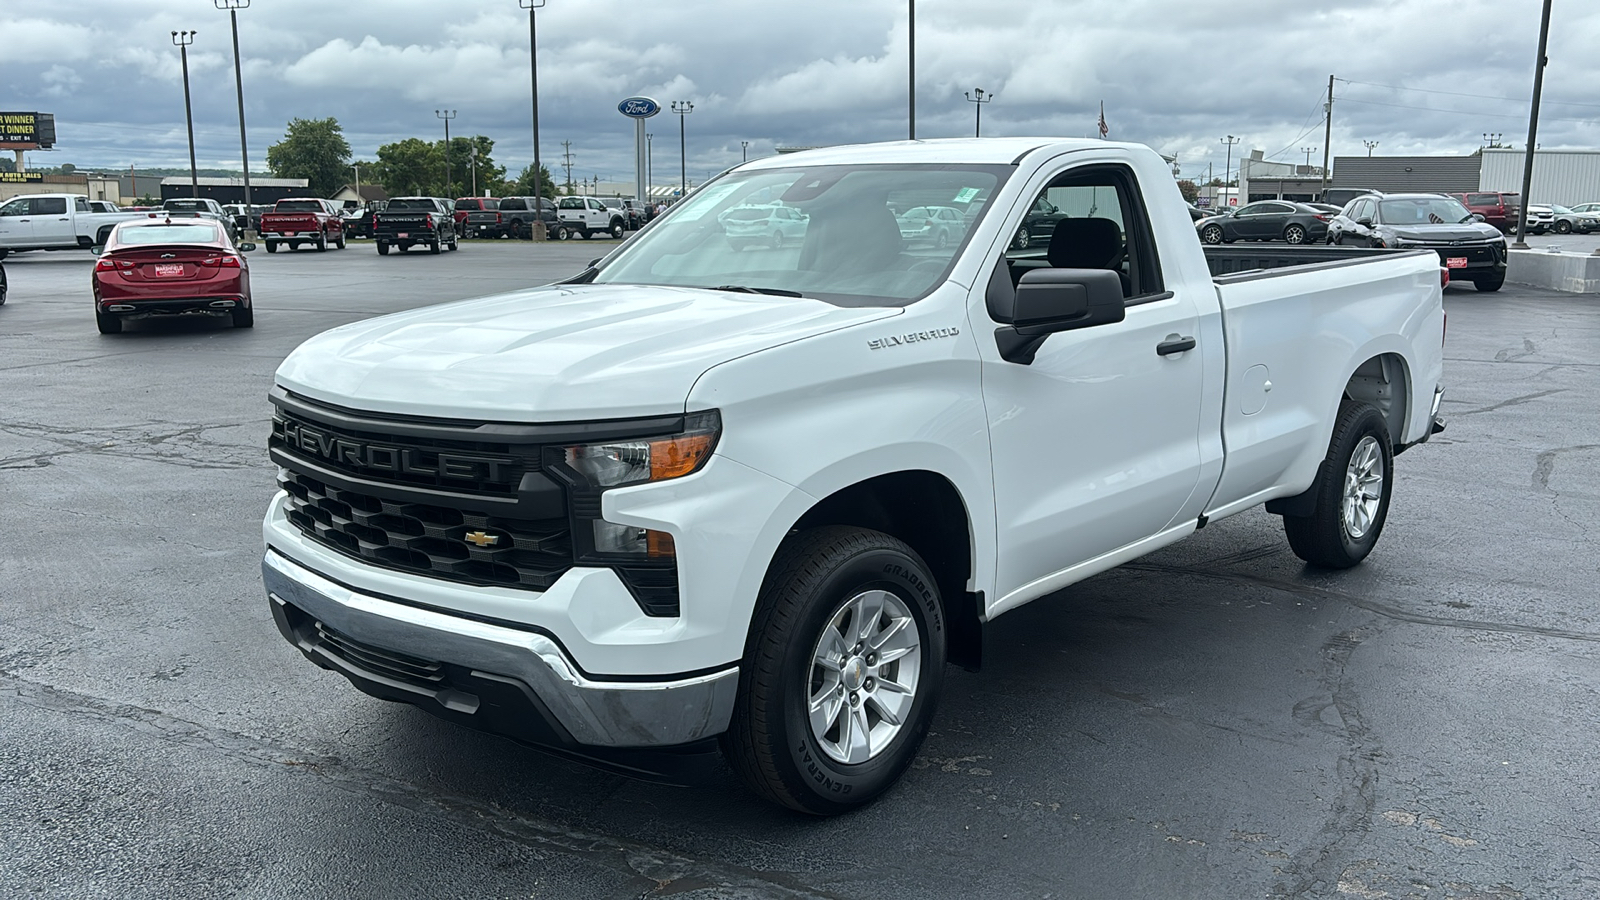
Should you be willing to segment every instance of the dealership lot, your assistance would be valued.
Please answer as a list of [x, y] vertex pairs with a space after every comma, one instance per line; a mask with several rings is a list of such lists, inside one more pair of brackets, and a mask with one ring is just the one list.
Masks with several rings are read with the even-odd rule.
[[[1215, 523], [1192, 539], [1003, 617], [990, 628], [984, 672], [952, 672], [934, 731], [907, 780], [871, 809], [835, 820], [806, 820], [759, 803], [719, 768], [691, 789], [632, 782], [446, 725], [408, 707], [380, 703], [308, 664], [276, 634], [259, 584], [260, 516], [275, 487], [264, 449], [272, 369], [304, 337], [367, 316], [553, 281], [615, 244], [472, 243], [457, 253], [378, 256], [373, 248], [250, 256], [258, 313], [251, 331], [202, 320], [144, 324], [112, 338], [94, 332], [87, 253], [28, 254], [6, 260], [12, 295], [0, 312], [0, 811], [10, 833], [0, 881], [5, 893], [83, 896], [633, 896], [748, 897], [1194, 896], [1585, 897], [1597, 891], [1593, 719], [1600, 679], [1593, 533], [1600, 527], [1599, 302], [1510, 286], [1496, 295], [1449, 288], [1445, 434], [1399, 458], [1396, 495], [1383, 541], [1365, 565], [1341, 574], [1305, 570], [1289, 551], [1276, 518], [1259, 511]], [[1533, 240], [1591, 245], [1594, 237]]]

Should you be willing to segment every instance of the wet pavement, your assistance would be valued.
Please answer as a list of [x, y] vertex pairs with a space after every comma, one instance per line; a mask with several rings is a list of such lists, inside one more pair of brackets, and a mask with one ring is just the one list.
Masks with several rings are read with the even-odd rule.
[[904, 782], [870, 809], [832, 820], [807, 819], [757, 802], [722, 768], [693, 789], [653, 786], [585, 768], [372, 699], [305, 661], [273, 628], [259, 581], [260, 517], [275, 486], [265, 451], [271, 371], [290, 349], [313, 333], [375, 314], [542, 283], [577, 270], [612, 244], [465, 244], [459, 253], [378, 257], [369, 244], [340, 251], [251, 255], [258, 319], [248, 332], [200, 321], [144, 326], [112, 338], [96, 334], [88, 301], [89, 254], [27, 254], [6, 259], [12, 298], [0, 311], [0, 829], [0, 893], [6, 896], [247, 897], [1198, 897], [1589, 898], [1600, 894], [1596, 721], [1600, 631], [1595, 537], [1600, 531], [1600, 301], [1510, 286], [1495, 295], [1450, 287], [1444, 435], [1399, 457], [1391, 516], [1374, 556], [1348, 573], [1307, 571], [1289, 551], [1276, 518], [1257, 511], [1213, 523], [1191, 539], [1001, 617], [990, 628], [983, 672], [951, 671], [933, 732]]

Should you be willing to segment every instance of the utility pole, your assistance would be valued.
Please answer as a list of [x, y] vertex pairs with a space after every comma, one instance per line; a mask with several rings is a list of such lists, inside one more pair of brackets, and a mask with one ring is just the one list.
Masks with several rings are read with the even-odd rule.
[[229, 10], [234, 56], [241, 151], [244, 173], [244, 204], [248, 207], [251, 203], [251, 192], [242, 87], [242, 77], [237, 26], [237, 10], [249, 8], [251, 0], [213, 0], [215, 8]]
[[1230, 134], [1224, 138], [1219, 140], [1227, 146], [1227, 152], [1223, 182], [1224, 191], [1229, 185], [1229, 173], [1231, 169], [1231, 150], [1233, 146], [1240, 142], [1240, 139]]
[[457, 116], [457, 111], [451, 110], [435, 110], [436, 117], [444, 121], [445, 136], [444, 147], [444, 158], [446, 171], [445, 176], [445, 183], [443, 192], [448, 196], [451, 192], [451, 181], [449, 122]]
[[530, 239], [537, 241], [545, 240], [546, 226], [539, 210], [542, 203], [542, 172], [540, 154], [537, 77], [537, 52], [535, 10], [544, 6], [545, 0], [518, 0], [520, 7], [529, 10], [530, 72], [532, 107], [533, 168], [533, 191], [535, 199], [533, 220], [530, 226]]
[[685, 117], [692, 112], [694, 107], [691, 101], [673, 101], [670, 110], [680, 116], [680, 148], [682, 191], [682, 196], [686, 196], [688, 192], [686, 169]]
[[915, 0], [908, 0], [908, 25], [909, 47], [908, 86], [908, 124], [909, 140], [916, 140], [915, 121]]
[[572, 170], [573, 162], [572, 164], [571, 142], [569, 139], [562, 142], [564, 150], [564, 160], [563, 165], [565, 172], [565, 181], [566, 191], [569, 196], [573, 193]]
[[477, 197], [478, 195], [476, 176], [476, 162], [477, 148], [475, 142], [469, 149], [469, 163], [471, 174], [471, 192], [470, 196]]
[[970, 92], [965, 92], [966, 99], [975, 105], [975, 137], [981, 137], [981, 112], [982, 106], [993, 101], [993, 94], [986, 94], [982, 88], [976, 88]]
[[1334, 94], [1334, 76], [1330, 74], [1328, 84], [1328, 92], [1325, 110], [1325, 139], [1323, 147], [1324, 153], [1320, 198], [1325, 199], [1328, 187], [1331, 144], [1331, 124]]
[[1372, 155], [1374, 149], [1379, 145], [1380, 141], [1370, 140], [1363, 140], [1363, 143], [1368, 151], [1367, 154], [1369, 159]]
[[1534, 159], [1537, 148], [1537, 127], [1541, 100], [1543, 74], [1548, 61], [1546, 54], [1552, 6], [1551, 0], [1544, 0], [1538, 46], [1527, 143], [1525, 147], [1525, 162], [1521, 193], [1522, 201], [1519, 207], [1516, 242], [1511, 246], [1515, 249], [1528, 249], [1525, 239], [1526, 233], [1526, 211], [1531, 195]]
[[187, 46], [192, 45], [196, 32], [192, 30], [171, 32], [174, 45], [180, 47], [184, 88], [186, 117], [191, 168], [191, 179], [192, 197], [198, 198], [198, 185], [191, 101], [187, 60]]
[[646, 133], [646, 188], [647, 196], [640, 199], [648, 203], [653, 192], [653, 133]]

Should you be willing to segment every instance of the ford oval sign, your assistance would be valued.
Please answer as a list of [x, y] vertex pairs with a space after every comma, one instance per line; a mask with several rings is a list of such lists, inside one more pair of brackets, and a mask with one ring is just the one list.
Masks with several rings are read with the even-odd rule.
[[619, 112], [631, 118], [642, 119], [652, 117], [659, 113], [661, 108], [658, 102], [650, 98], [644, 97], [632, 97], [622, 101], [618, 107]]

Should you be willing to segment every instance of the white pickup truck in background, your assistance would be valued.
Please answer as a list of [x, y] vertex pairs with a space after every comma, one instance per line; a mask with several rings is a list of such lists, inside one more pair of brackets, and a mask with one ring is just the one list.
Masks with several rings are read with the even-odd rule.
[[150, 216], [144, 212], [95, 212], [87, 198], [72, 194], [36, 194], [17, 196], [0, 205], [0, 259], [12, 252], [33, 250], [91, 249], [103, 245], [112, 227], [120, 222]]
[[609, 208], [596, 197], [564, 197], [558, 203], [558, 217], [569, 228], [563, 235], [574, 233], [580, 234], [587, 239], [599, 234], [607, 234], [619, 240], [624, 236], [626, 229], [625, 213], [621, 210]]
[[[1437, 430], [1444, 329], [1439, 258], [1431, 251], [1202, 249], [1167, 165], [1148, 148], [1104, 141], [1002, 138], [828, 148], [750, 162], [707, 183], [634, 238], [567, 283], [355, 322], [306, 341], [277, 370], [270, 451], [281, 479], [264, 521], [266, 591], [279, 630], [308, 658], [376, 696], [413, 703], [449, 720], [633, 771], [716, 743], [756, 793], [806, 813], [842, 813], [886, 791], [911, 762], [934, 714], [946, 663], [978, 666], [983, 624], [1007, 611], [1190, 535], [1211, 521], [1262, 505], [1282, 516], [1290, 547], [1311, 564], [1336, 568], [1359, 564], [1382, 533], [1394, 484], [1394, 456]], [[732, 207], [778, 203], [807, 215], [805, 239], [779, 247], [731, 247], [718, 216]], [[956, 208], [965, 224], [951, 242], [906, 243], [893, 209]], [[1040, 198], [1063, 214], [1047, 246], [1017, 246], [1014, 236]]]

